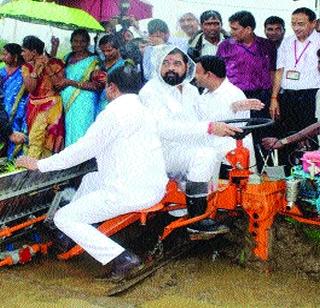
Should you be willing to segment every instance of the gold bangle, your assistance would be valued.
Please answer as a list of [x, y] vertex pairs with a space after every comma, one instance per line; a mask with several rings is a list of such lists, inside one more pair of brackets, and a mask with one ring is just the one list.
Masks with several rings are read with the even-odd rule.
[[38, 77], [38, 75], [34, 72], [33, 71], [30, 75], [31, 78], [33, 79], [37, 79]]

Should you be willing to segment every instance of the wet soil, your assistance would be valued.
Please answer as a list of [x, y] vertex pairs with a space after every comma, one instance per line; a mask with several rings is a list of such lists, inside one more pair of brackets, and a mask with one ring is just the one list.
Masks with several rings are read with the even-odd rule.
[[233, 224], [232, 233], [210, 241], [198, 243], [193, 250], [159, 270], [147, 279], [127, 292], [116, 297], [107, 297], [106, 292], [113, 284], [102, 281], [97, 281], [94, 277], [102, 273], [102, 267], [86, 254], [65, 262], [56, 260], [53, 255], [34, 258], [30, 263], [0, 269], [0, 307], [158, 307], [303, 307], [320, 307], [320, 263], [319, 244], [308, 239], [300, 226], [279, 218], [272, 228], [272, 243], [270, 251], [270, 260], [262, 265], [250, 254], [251, 240], [246, 230], [247, 222], [245, 218], [237, 219]]
[[[299, 273], [299, 275], [306, 277], [312, 280], [320, 282], [320, 228], [318, 227], [299, 223], [289, 218], [280, 217], [274, 222], [270, 231], [269, 244], [269, 257], [267, 262], [261, 262], [250, 252], [254, 245], [253, 238], [248, 232], [248, 220], [244, 217], [238, 217], [232, 221], [231, 227], [232, 231], [224, 237], [221, 243], [217, 240], [216, 245], [220, 244], [221, 253], [236, 263], [254, 269], [264, 271], [278, 271]], [[317, 231], [317, 237], [315, 238], [308, 236], [309, 232]]]

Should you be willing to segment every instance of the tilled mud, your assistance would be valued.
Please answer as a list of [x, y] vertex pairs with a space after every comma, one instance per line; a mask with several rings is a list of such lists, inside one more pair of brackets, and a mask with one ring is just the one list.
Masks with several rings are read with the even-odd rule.
[[307, 231], [312, 230], [320, 230], [320, 228], [299, 223], [287, 218], [279, 217], [274, 223], [270, 232], [269, 251], [269, 258], [268, 262], [261, 262], [250, 252], [254, 245], [253, 238], [248, 232], [248, 220], [244, 217], [238, 217], [232, 224], [232, 232], [224, 236], [222, 244], [218, 239], [216, 244], [221, 248], [221, 253], [234, 262], [247, 267], [257, 269], [268, 271], [281, 271], [295, 273], [315, 281], [320, 281], [320, 241], [309, 237]]
[[[95, 277], [103, 271], [102, 267], [85, 254], [66, 262], [57, 261], [54, 256], [38, 257], [27, 264], [3, 268], [0, 272], [1, 282], [0, 297], [1, 307], [158, 307], [275, 307], [293, 307], [302, 306], [315, 307], [320, 306], [319, 292], [320, 288], [319, 275], [319, 244], [308, 239], [301, 226], [279, 218], [272, 228], [272, 240], [269, 263], [258, 262], [250, 253], [252, 242], [247, 230], [247, 219], [243, 217], [232, 222], [232, 233], [210, 241], [198, 243], [193, 250], [167, 265], [138, 285], [117, 297], [106, 297], [107, 290], [114, 285], [108, 282], [95, 280]], [[136, 251], [142, 251], [141, 243], [147, 244], [146, 240], [139, 235], [140, 245]], [[146, 238], [149, 231], [144, 229], [143, 234]], [[150, 231], [150, 238], [154, 238]]]
[[[305, 231], [306, 227], [299, 224], [290, 223], [290, 222], [283, 221], [280, 223], [276, 224], [272, 246], [272, 261], [276, 268], [283, 271], [289, 271], [293, 268], [301, 274], [303, 274], [316, 281], [320, 281], [320, 241], [315, 241], [308, 237]], [[313, 229], [312, 227], [308, 227], [308, 229]], [[318, 228], [318, 229], [320, 233], [320, 228]]]

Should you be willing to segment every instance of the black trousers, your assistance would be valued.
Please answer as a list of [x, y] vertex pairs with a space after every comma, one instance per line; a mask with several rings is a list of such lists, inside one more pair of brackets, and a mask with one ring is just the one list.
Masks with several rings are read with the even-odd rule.
[[[279, 98], [280, 110], [280, 118], [281, 132], [279, 137], [282, 138], [291, 135], [318, 121], [315, 116], [316, 104], [316, 94], [319, 89], [307, 89], [305, 90], [284, 90]], [[286, 147], [280, 152], [279, 158], [281, 163], [288, 166], [290, 169], [294, 154], [297, 149], [297, 144], [293, 144]], [[318, 149], [317, 137], [313, 137], [309, 142], [310, 146], [309, 150], [314, 150]]]
[[[270, 118], [269, 110], [271, 97], [271, 89], [259, 89], [257, 90], [244, 91], [247, 98], [252, 98], [259, 99], [265, 105], [263, 109], [259, 111], [253, 110], [250, 111], [250, 118]], [[263, 161], [258, 148], [260, 146], [264, 155], [267, 155], [266, 150], [262, 149], [261, 142], [262, 138], [269, 136], [275, 136], [274, 127], [268, 127], [253, 131], [252, 136], [253, 134], [253, 139], [256, 159], [258, 172], [260, 172], [263, 166]]]
[[245, 91], [244, 92], [247, 98], [252, 98], [259, 99], [265, 105], [263, 109], [259, 111], [253, 110], [250, 111], [250, 114], [251, 118], [270, 118], [269, 107], [270, 107], [271, 93], [271, 89], [260, 89], [256, 90]]
[[308, 89], [306, 90], [284, 90], [280, 97], [280, 118], [283, 129], [283, 133], [287, 135], [289, 133], [293, 131], [298, 131], [318, 121], [315, 116], [316, 102], [316, 94], [319, 89]]

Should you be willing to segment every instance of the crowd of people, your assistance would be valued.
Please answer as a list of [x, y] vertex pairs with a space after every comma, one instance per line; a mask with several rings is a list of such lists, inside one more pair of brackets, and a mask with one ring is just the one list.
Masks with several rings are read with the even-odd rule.
[[[284, 39], [285, 25], [281, 17], [271, 16], [265, 22], [266, 39], [255, 35], [255, 17], [249, 11], [238, 11], [229, 18], [231, 33], [224, 32], [220, 13], [214, 10], [204, 11], [199, 20], [190, 12], [178, 19], [185, 37], [170, 34], [167, 24], [161, 19], [152, 19], [148, 25], [148, 37], [135, 38], [126, 26], [118, 33], [111, 22], [105, 24], [107, 34], [97, 38], [95, 52], [90, 51], [90, 38], [86, 30], [78, 29], [71, 34], [72, 51], [61, 61], [54, 57], [58, 42], [54, 39], [51, 55], [44, 54], [44, 43], [34, 35], [25, 37], [21, 46], [12, 43], [5, 46], [2, 57], [7, 66], [0, 72], [3, 96], [3, 124], [0, 131], [7, 140], [7, 155], [11, 158], [24, 153], [28, 155], [18, 158], [18, 165], [43, 172], [58, 170], [70, 167], [94, 157], [97, 161], [98, 171], [85, 176], [77, 193], [71, 202], [56, 213], [54, 220], [59, 229], [81, 246], [98, 261], [104, 265], [115, 259], [113, 271], [117, 276], [128, 272], [140, 263], [139, 258], [104, 236], [90, 225], [119, 215], [149, 207], [162, 199], [168, 177], [186, 181], [187, 210], [190, 218], [201, 215], [207, 210], [207, 195], [217, 187], [220, 167], [226, 153], [236, 145], [232, 137], [242, 129], [222, 121], [228, 119], [256, 117], [273, 118], [279, 122], [273, 129], [246, 136], [244, 141], [251, 153], [251, 166], [261, 168], [255, 145], [260, 144], [263, 137], [276, 136], [263, 142], [269, 148], [288, 141], [285, 135], [311, 125], [317, 121], [316, 95], [320, 85], [319, 61], [320, 35], [316, 30], [316, 15], [312, 10], [302, 7], [292, 13], [293, 35]], [[190, 233], [206, 233], [219, 232], [225, 227], [208, 218], [188, 227]], [[129, 22], [138, 29], [136, 21], [129, 17]]]
[[[264, 21], [265, 39], [254, 34], [256, 25], [254, 16], [249, 11], [241, 11], [234, 14], [229, 18], [231, 33], [223, 30], [222, 17], [218, 11], [210, 10], [203, 12], [199, 19], [191, 12], [183, 14], [178, 21], [182, 31], [175, 35], [171, 34], [165, 21], [158, 19], [151, 20], [148, 24], [148, 37], [140, 31], [138, 22], [132, 17], [122, 18], [122, 29], [116, 33], [115, 21], [103, 22], [106, 34], [97, 36], [93, 49], [88, 31], [81, 29], [75, 30], [71, 36], [71, 51], [62, 61], [55, 58], [58, 46], [58, 40], [52, 40], [52, 55], [44, 55], [44, 43], [36, 37], [30, 35], [24, 39], [21, 47], [11, 43], [4, 46], [2, 53], [2, 60], [7, 65], [0, 71], [3, 105], [9, 124], [1, 130], [2, 139], [5, 143], [7, 158], [12, 159], [24, 153], [36, 158], [46, 157], [77, 141], [85, 132], [108, 103], [105, 87], [105, 77], [115, 69], [127, 65], [133, 65], [139, 74], [140, 88], [157, 73], [156, 64], [161, 46], [166, 45], [174, 46], [186, 53], [194, 60], [204, 55], [217, 56], [225, 61], [228, 81], [243, 91], [246, 97], [258, 99], [264, 103], [264, 109], [250, 112], [252, 117], [265, 117], [280, 118], [280, 127], [265, 133], [273, 135], [277, 133], [284, 137], [288, 132], [302, 129], [306, 126], [315, 122], [315, 97], [318, 87], [317, 52], [319, 45], [316, 16], [312, 9], [302, 8], [294, 13], [295, 20], [292, 24], [295, 34], [282, 43], [285, 33], [285, 25], [283, 19], [277, 16], [271, 16]], [[129, 27], [133, 26], [142, 37], [135, 38]], [[294, 110], [288, 100], [304, 102], [302, 104], [294, 103]], [[254, 136], [256, 142], [261, 141], [261, 133]], [[314, 101], [305, 106], [305, 101]], [[313, 39], [313, 44], [306, 43]], [[202, 89], [198, 86], [200, 94]]]

